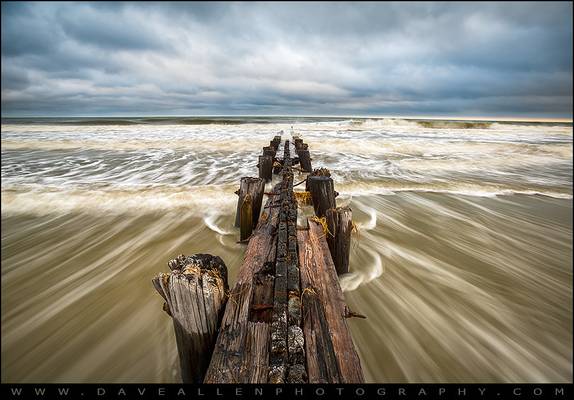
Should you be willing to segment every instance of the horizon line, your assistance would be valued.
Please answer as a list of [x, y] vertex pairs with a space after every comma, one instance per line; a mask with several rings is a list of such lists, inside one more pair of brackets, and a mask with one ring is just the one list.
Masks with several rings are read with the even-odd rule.
[[344, 118], [351, 119], [355, 118], [364, 119], [385, 119], [426, 120], [474, 121], [517, 122], [560, 122], [573, 123], [573, 117], [556, 117], [552, 118], [536, 117], [522, 117], [502, 116], [494, 117], [482, 116], [478, 117], [470, 116], [427, 116], [423, 115], [419, 116], [387, 115], [308, 115], [286, 114], [213, 114], [187, 115], [145, 115], [142, 114], [138, 115], [47, 115], [8, 116], [2, 115], [0, 118], [12, 119], [41, 118], [170, 118], [190, 118], [213, 117], [230, 117], [234, 118], [251, 117], [284, 117], [307, 118]]

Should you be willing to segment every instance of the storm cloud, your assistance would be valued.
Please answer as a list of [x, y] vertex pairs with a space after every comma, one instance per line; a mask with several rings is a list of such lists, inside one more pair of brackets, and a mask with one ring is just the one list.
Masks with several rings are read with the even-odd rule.
[[572, 2], [516, 3], [162, 3], [66, 3], [2, 2], [2, 116], [99, 115], [331, 115], [490, 116], [572, 118]]

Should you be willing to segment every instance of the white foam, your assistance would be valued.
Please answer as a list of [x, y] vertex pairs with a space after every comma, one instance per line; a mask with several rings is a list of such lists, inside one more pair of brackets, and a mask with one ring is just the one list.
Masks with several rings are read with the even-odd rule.
[[481, 197], [491, 197], [519, 195], [537, 195], [562, 199], [573, 199], [573, 194], [549, 191], [509, 189], [502, 189], [495, 187], [476, 185], [458, 185], [454, 182], [450, 188], [446, 188], [434, 187], [430, 185], [426, 187], [419, 185], [402, 185], [401, 187], [383, 186], [377, 183], [361, 183], [353, 185], [342, 185], [337, 187], [341, 195], [355, 196], [366, 195], [395, 195], [401, 192], [441, 193], [448, 194]]
[[229, 235], [233, 233], [233, 232], [226, 230], [223, 229], [216, 224], [216, 219], [222, 214], [215, 213], [211, 211], [207, 214], [209, 215], [204, 216], [203, 220], [207, 227], [211, 229], [213, 231], [221, 235]]
[[365, 250], [371, 255], [373, 262], [365, 268], [364, 267], [357, 271], [354, 271], [340, 276], [339, 281], [342, 291], [347, 292], [355, 290], [359, 287], [380, 277], [384, 271], [381, 255], [372, 249], [368, 248]]
[[[313, 165], [330, 168], [339, 192], [350, 195], [373, 194], [391, 195], [404, 191], [448, 193], [486, 197], [522, 194], [571, 199], [572, 172], [572, 125], [526, 125], [493, 123], [487, 128], [464, 129], [444, 122], [440, 129], [424, 127], [415, 121], [398, 118], [379, 119], [353, 119], [307, 123], [283, 123], [227, 125], [137, 125], [115, 126], [2, 125], [2, 190], [17, 189], [20, 206], [11, 201], [15, 195], [3, 195], [3, 204], [12, 210], [18, 207], [40, 210], [46, 204], [55, 209], [77, 209], [74, 198], [89, 207], [90, 195], [83, 196], [80, 192], [93, 190], [94, 198], [104, 202], [98, 209], [127, 208], [112, 199], [111, 191], [100, 191], [99, 186], [109, 186], [120, 192], [124, 191], [123, 201], [134, 209], [166, 209], [196, 204], [183, 194], [176, 194], [170, 187], [191, 187], [214, 185], [236, 185], [241, 177], [256, 174], [257, 149], [269, 143], [269, 139], [282, 130], [288, 132], [293, 124], [295, 132], [303, 137], [312, 151]], [[47, 190], [25, 195], [31, 185], [70, 192], [59, 199], [63, 205], [55, 204], [56, 195]], [[137, 186], [147, 189], [151, 184], [157, 187], [158, 196], [139, 193]], [[25, 201], [33, 197], [42, 203], [36, 208]], [[134, 196], [133, 200], [128, 199], [127, 192]]]
[[[107, 190], [96, 190], [76, 189], [62, 190], [58, 189], [12, 190], [3, 190], [1, 195], [2, 215], [32, 214], [36, 215], [57, 214], [79, 212], [93, 214], [131, 214], [179, 211], [184, 211], [189, 215], [203, 216], [207, 215], [207, 224], [214, 215], [228, 215], [233, 213], [236, 197], [233, 192], [237, 186], [221, 185], [222, 186], [179, 188], [161, 188], [122, 190], [117, 189]], [[225, 231], [212, 224], [211, 228], [217, 230], [221, 233]]]

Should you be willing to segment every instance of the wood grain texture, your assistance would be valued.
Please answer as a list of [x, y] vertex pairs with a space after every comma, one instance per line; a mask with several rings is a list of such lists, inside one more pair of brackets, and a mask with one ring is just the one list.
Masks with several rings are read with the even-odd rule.
[[339, 207], [335, 209], [328, 209], [326, 212], [326, 221], [328, 230], [327, 241], [332, 259], [338, 275], [349, 272], [349, 264], [351, 233], [353, 229], [352, 216], [352, 210], [348, 207]]
[[[277, 228], [279, 210], [277, 206], [279, 202], [279, 196], [270, 196], [267, 201], [257, 227], [250, 238], [238, 275], [236, 284], [230, 293], [228, 303], [221, 324], [214, 351], [203, 383], [267, 383], [267, 370], [260, 365], [255, 372], [247, 360], [259, 359], [264, 356], [262, 352], [257, 355], [252, 354], [252, 349], [268, 346], [268, 338], [264, 335], [269, 329], [269, 322], [264, 321], [250, 320], [251, 310], [256, 284], [256, 276], [264, 275], [268, 269], [268, 260], [272, 257], [275, 232]], [[264, 328], [256, 323], [267, 325]]]
[[336, 206], [334, 187], [333, 181], [331, 177], [319, 175], [311, 175], [307, 178], [308, 190], [311, 194], [315, 213], [317, 217], [325, 217], [327, 209], [335, 208]]
[[179, 356], [182, 382], [187, 383], [201, 383], [206, 372], [210, 355], [213, 349], [218, 330], [219, 321], [226, 301], [227, 277], [226, 266], [220, 258], [205, 254], [199, 254], [188, 257], [182, 255], [168, 263], [172, 273], [161, 273], [152, 280], [154, 286], [165, 301], [164, 309], [173, 319], [175, 333]]
[[355, 350], [345, 316], [346, 309], [344, 299], [321, 224], [308, 220], [309, 231], [297, 231], [299, 250], [299, 262], [301, 274], [303, 325], [307, 364], [307, 370], [310, 383], [363, 383], [364, 379], [358, 355]]
[[299, 161], [302, 171], [307, 172], [312, 172], [312, 167], [310, 155], [309, 151], [303, 149], [298, 151]]
[[252, 224], [252, 228], [256, 227], [260, 216], [265, 184], [264, 179], [253, 177], [242, 177], [240, 183], [240, 187], [238, 192], [236, 192], [239, 196], [237, 205], [235, 223], [235, 227], [240, 227], [240, 222], [241, 208], [245, 198], [248, 194], [251, 196], [252, 208], [252, 216], [253, 220]]
[[259, 169], [259, 177], [263, 179], [267, 182], [271, 181], [272, 177], [273, 161], [273, 156], [269, 155], [261, 155], [263, 156], [259, 156], [259, 163], [258, 161]]

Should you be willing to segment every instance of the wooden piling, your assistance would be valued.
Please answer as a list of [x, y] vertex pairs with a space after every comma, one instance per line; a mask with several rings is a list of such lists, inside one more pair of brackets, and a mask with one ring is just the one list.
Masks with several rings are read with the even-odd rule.
[[313, 176], [308, 176], [307, 180], [308, 190], [311, 194], [315, 213], [318, 217], [325, 217], [327, 209], [334, 208], [336, 207], [333, 179], [327, 176], [315, 175]]
[[349, 261], [350, 249], [351, 233], [353, 229], [352, 216], [352, 210], [348, 207], [329, 208], [326, 212], [326, 221], [328, 230], [327, 241], [333, 262], [336, 270], [338, 274], [348, 273], [349, 269]]
[[312, 168], [310, 154], [308, 150], [304, 150], [302, 149], [298, 151], [299, 161], [302, 171], [305, 172], [311, 173], [312, 172]]
[[173, 321], [180, 364], [182, 382], [187, 383], [201, 383], [207, 369], [218, 331], [218, 326], [226, 300], [227, 282], [227, 269], [221, 258], [207, 254], [196, 254], [189, 257], [181, 255], [167, 263], [172, 272], [158, 274], [152, 281], [154, 286], [165, 301], [164, 310], [172, 317]]
[[269, 155], [262, 155], [264, 156], [259, 156], [259, 177], [264, 179], [267, 182], [271, 181], [272, 177], [273, 159], [273, 157]]
[[309, 191], [309, 178], [312, 176], [325, 176], [329, 177], [331, 176], [330, 171], [326, 168], [316, 168], [318, 169], [314, 169], [308, 176], [306, 182], [306, 191]]
[[265, 146], [267, 147], [263, 147], [263, 155], [266, 156], [268, 155], [272, 157], [272, 158], [275, 157], [276, 153], [276, 150], [271, 146]]
[[279, 145], [281, 141], [281, 136], [277, 135], [271, 140], [270, 145], [270, 146], [274, 148], [275, 151], [277, 151], [279, 147]]
[[249, 194], [251, 198], [252, 210], [252, 228], [256, 226], [260, 215], [264, 190], [265, 184], [263, 179], [252, 177], [242, 177], [240, 183], [240, 189], [236, 192], [239, 196], [237, 205], [235, 223], [235, 227], [240, 227], [241, 208], [245, 198]]
[[245, 197], [242, 203], [240, 211], [240, 241], [244, 241], [248, 239], [251, 235], [253, 228], [253, 207], [251, 195], [248, 193]]
[[298, 150], [301, 146], [303, 144], [303, 140], [300, 138], [296, 136], [294, 137], [293, 138], [293, 142], [296, 150]]

